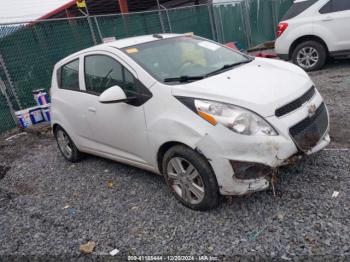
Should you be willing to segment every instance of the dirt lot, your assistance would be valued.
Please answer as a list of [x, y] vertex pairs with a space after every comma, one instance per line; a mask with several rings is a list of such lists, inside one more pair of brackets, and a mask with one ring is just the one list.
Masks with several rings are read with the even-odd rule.
[[[298, 167], [282, 169], [277, 184], [277, 196], [273, 196], [271, 190], [254, 194], [248, 197], [226, 198], [220, 207], [210, 212], [195, 212], [182, 206], [169, 193], [161, 177], [132, 167], [91, 156], [76, 164], [65, 161], [58, 151], [52, 137], [47, 134], [26, 134], [8, 141], [4, 140], [11, 134], [0, 136], [0, 258], [6, 256], [36, 256], [43, 259], [54, 258], [87, 259], [79, 250], [79, 246], [91, 240], [97, 244], [91, 259], [108, 259], [108, 252], [116, 248], [121, 252], [116, 256], [121, 260], [125, 260], [127, 255], [226, 255], [220, 258], [229, 261], [236, 255], [253, 260], [259, 257], [276, 260], [302, 259], [308, 256], [323, 260], [350, 259], [350, 151], [350, 60], [330, 64], [326, 69], [311, 75], [329, 107], [332, 123], [331, 133], [333, 141], [329, 149], [303, 160]], [[333, 191], [340, 191], [338, 197], [332, 198]]]

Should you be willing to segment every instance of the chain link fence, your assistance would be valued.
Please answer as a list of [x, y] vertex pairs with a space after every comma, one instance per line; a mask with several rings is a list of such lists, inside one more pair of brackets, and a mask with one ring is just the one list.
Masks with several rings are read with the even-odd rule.
[[236, 42], [240, 48], [245, 49], [275, 38], [275, 29], [280, 18], [292, 4], [293, 0], [230, 0], [232, 1], [171, 9], [162, 8], [158, 10], [134, 13], [83, 17], [5, 24], [0, 25], [0, 132], [7, 130], [15, 126], [15, 117], [12, 111], [29, 107], [34, 105], [32, 90], [39, 89], [50, 89], [52, 69], [59, 60], [77, 51], [103, 42], [103, 38], [112, 37], [119, 39], [132, 36], [157, 33], [181, 33], [190, 32], [223, 43]]

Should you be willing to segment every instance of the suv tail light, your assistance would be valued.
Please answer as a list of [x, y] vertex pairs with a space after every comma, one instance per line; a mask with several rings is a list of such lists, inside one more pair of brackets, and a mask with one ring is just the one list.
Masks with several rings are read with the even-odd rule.
[[277, 37], [281, 36], [286, 29], [287, 29], [288, 25], [288, 23], [279, 23], [278, 27], [277, 28]]

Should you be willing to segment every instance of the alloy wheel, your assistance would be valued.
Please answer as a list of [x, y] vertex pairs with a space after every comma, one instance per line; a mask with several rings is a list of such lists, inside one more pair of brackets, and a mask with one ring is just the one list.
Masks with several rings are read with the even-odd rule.
[[174, 157], [168, 162], [167, 169], [168, 183], [175, 193], [186, 202], [192, 204], [197, 204], [201, 202], [204, 198], [205, 194], [204, 185], [203, 181], [199, 173], [195, 167], [189, 162], [183, 158], [179, 157]]
[[65, 157], [70, 158], [71, 158], [73, 151], [71, 143], [69, 138], [67, 134], [62, 130], [58, 130], [56, 136], [59, 148], [60, 148], [62, 153], [63, 153]]
[[300, 49], [297, 55], [297, 62], [299, 65], [300, 66], [306, 69], [309, 69], [315, 66], [318, 62], [320, 57], [318, 52], [315, 48], [311, 47], [305, 47], [301, 49]]

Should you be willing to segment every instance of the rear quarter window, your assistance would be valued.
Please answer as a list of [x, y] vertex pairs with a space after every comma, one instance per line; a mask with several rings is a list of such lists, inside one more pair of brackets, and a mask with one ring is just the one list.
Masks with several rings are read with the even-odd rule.
[[305, 1], [294, 3], [283, 17], [281, 21], [288, 20], [293, 18], [297, 16], [303, 12], [317, 2], [319, 0], [305, 0]]

